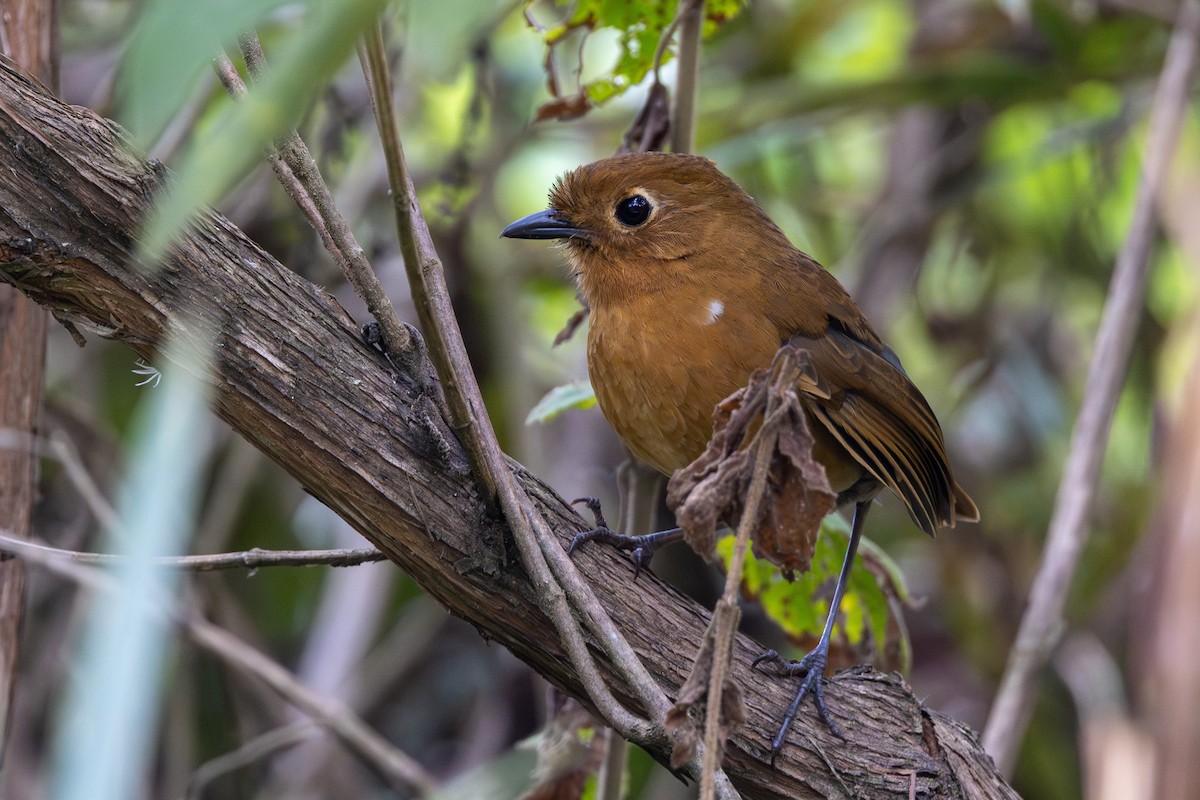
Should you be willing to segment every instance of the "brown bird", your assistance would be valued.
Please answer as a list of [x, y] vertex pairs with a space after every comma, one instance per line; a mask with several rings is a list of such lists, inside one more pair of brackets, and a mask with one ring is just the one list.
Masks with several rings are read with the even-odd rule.
[[[700, 456], [712, 434], [715, 404], [746, 384], [752, 371], [769, 366], [780, 345], [790, 340], [807, 350], [824, 392], [800, 390], [815, 441], [813, 456], [823, 466], [841, 505], [855, 503], [852, 533], [819, 645], [800, 661], [783, 664], [782, 672], [805, 677], [772, 745], [773, 761], [804, 697], [812, 692], [821, 719], [836, 733], [826, 711], [822, 689], [831, 634], [871, 500], [885, 487], [902, 500], [916, 525], [932, 536], [938, 528], [979, 519], [976, 505], [951, 476], [940, 427], [929, 405], [840, 283], [813, 259], [796, 248], [748, 195], [706, 158], [680, 154], [644, 153], [616, 156], [581, 167], [561, 178], [550, 192], [550, 208], [511, 223], [501, 236], [531, 239], [564, 239], [572, 270], [589, 305], [588, 362], [590, 378], [604, 416], [635, 455], [668, 476]], [[638, 563], [675, 531], [626, 538], [598, 529], [576, 539], [599, 538], [632, 550]], [[780, 659], [771, 650], [756, 662]]]

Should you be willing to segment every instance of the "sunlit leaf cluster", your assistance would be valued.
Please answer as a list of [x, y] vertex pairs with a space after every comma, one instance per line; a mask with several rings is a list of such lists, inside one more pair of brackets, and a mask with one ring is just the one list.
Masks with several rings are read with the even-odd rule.
[[[900, 611], [909, 601], [909, 594], [901, 572], [894, 562], [867, 539], [860, 544], [860, 557], [855, 561], [832, 640], [849, 662], [874, 661], [885, 669], [907, 669], [911, 658], [911, 650]], [[825, 623], [835, 579], [840, 569], [849, 535], [848, 525], [840, 515], [830, 515], [823, 523], [817, 539], [811, 569], [788, 579], [779, 568], [767, 561], [748, 554], [742, 580], [742, 595], [746, 600], [758, 603], [797, 645], [810, 646], [820, 635]], [[732, 554], [733, 538], [727, 536], [717, 542], [717, 552], [722, 564], [728, 566]]]
[[[547, 49], [546, 64], [548, 85], [554, 99], [540, 108], [538, 118], [568, 119], [578, 116], [640, 84], [655, 66], [656, 55], [665, 63], [673, 56], [674, 44], [662, 39], [678, 13], [678, 0], [647, 3], [632, 3], [621, 0], [576, 0], [556, 3], [570, 8], [561, 20], [542, 29], [542, 38]], [[744, 5], [743, 0], [715, 0], [705, 4], [704, 37], [711, 36], [719, 26], [736, 17]], [[611, 66], [597, 68], [581, 63], [590, 37], [598, 34], [602, 40], [606, 35], [615, 38], [616, 57]], [[568, 41], [579, 53], [576, 79], [586, 68], [596, 76], [578, 83], [573, 92], [563, 89], [560, 64], [571, 59], [563, 57]], [[536, 24], [537, 0], [526, 0], [526, 17]]]

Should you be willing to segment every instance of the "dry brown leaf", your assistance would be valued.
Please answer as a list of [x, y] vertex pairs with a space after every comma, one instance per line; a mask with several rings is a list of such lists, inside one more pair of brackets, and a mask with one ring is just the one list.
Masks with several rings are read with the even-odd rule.
[[602, 757], [602, 738], [598, 735], [599, 727], [592, 716], [575, 701], [555, 692], [556, 711], [544, 728], [537, 747], [537, 764], [533, 773], [537, 781], [519, 800], [579, 800], [582, 796], [589, 776], [600, 768]]
[[549, 119], [555, 119], [561, 121], [566, 121], [578, 118], [586, 114], [591, 107], [591, 102], [587, 95], [582, 91], [572, 95], [557, 97], [539, 106], [535, 115], [535, 121], [541, 121]]
[[700, 726], [689, 716], [694, 704], [678, 702], [670, 708], [665, 719], [665, 728], [672, 742], [672, 748], [670, 763], [672, 769], [679, 770], [693, 759], [701, 734]]
[[670, 130], [670, 93], [663, 84], [655, 80], [648, 93], [645, 103], [624, 136], [618, 153], [643, 152], [661, 150]]
[[731, 678], [727, 678], [724, 683], [722, 702], [720, 733], [722, 742], [727, 741], [732, 732], [745, 723], [747, 718], [741, 687]]
[[[708, 687], [713, 666], [713, 631], [710, 627], [690, 672], [681, 689], [675, 703], [668, 712], [665, 721], [665, 728], [672, 741], [671, 765], [672, 769], [680, 769], [694, 757], [697, 745], [703, 735], [702, 720], [708, 693]], [[735, 729], [745, 723], [746, 713], [740, 686], [731, 677], [724, 680], [721, 701], [721, 718], [719, 722], [718, 733], [722, 746]], [[695, 716], [691, 713], [693, 708], [698, 712]]]
[[805, 571], [809, 568], [821, 520], [836, 507], [836, 496], [829, 484], [823, 467], [812, 458], [814, 440], [795, 392], [789, 390], [784, 411], [780, 417], [776, 442], [777, 452], [771, 463], [771, 489], [764, 519], [752, 541], [755, 556], [771, 561], [786, 572]]
[[786, 344], [778, 353], [770, 369], [754, 372], [747, 387], [734, 393], [716, 408], [713, 437], [700, 457], [670, 478], [667, 498], [690, 546], [706, 558], [713, 558], [716, 530], [719, 522], [735, 528], [739, 525], [758, 447], [773, 447], [770, 463], [770, 489], [763, 504], [762, 519], [751, 536], [754, 552], [788, 572], [808, 570], [821, 519], [836, 507], [836, 496], [825, 477], [824, 467], [812, 458], [813, 439], [796, 385], [799, 380], [812, 381], [807, 352]]

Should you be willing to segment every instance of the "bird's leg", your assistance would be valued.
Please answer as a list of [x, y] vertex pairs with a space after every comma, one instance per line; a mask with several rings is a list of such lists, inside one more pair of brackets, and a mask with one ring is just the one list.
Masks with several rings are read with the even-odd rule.
[[611, 530], [604, 518], [599, 500], [593, 497], [586, 497], [573, 500], [571, 505], [584, 504], [594, 515], [595, 527], [577, 534], [568, 547], [568, 554], [572, 554], [582, 544], [589, 541], [597, 541], [624, 550], [630, 551], [630, 556], [635, 566], [635, 579], [645, 565], [647, 566], [653, 553], [658, 547], [682, 539], [682, 528], [677, 528], [636, 536], [624, 535]]
[[792, 702], [786, 712], [780, 730], [772, 742], [771, 759], [773, 765], [803, 700], [807, 695], [812, 694], [821, 721], [839, 738], [844, 738], [839, 728], [828, 715], [823, 696], [824, 673], [826, 669], [831, 636], [838, 612], [849, 578], [852, 565], [861, 536], [870, 500], [863, 500], [856, 505], [847, 551], [841, 567], [823, 632], [816, 647], [799, 661], [784, 661], [775, 650], [768, 650], [756, 659], [752, 666], [774, 662], [780, 675], [802, 675], [803, 680]]

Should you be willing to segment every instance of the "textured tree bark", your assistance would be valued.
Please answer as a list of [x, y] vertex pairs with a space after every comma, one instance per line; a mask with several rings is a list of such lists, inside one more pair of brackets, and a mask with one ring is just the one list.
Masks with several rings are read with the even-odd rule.
[[[146, 214], [162, 175], [122, 147], [120, 130], [85, 109], [62, 105], [8, 66], [0, 64], [0, 245], [0, 277], [81, 330], [122, 340], [145, 358], [156, 358], [166, 334], [215, 336], [217, 361], [211, 367], [216, 413], [295, 476], [308, 491], [342, 515], [451, 612], [473, 623], [483, 637], [501, 643], [564, 691], [589, 703], [513, 552], [504, 522], [488, 516], [467, 471], [465, 453], [442, 419], [415, 394], [414, 385], [360, 343], [354, 322], [325, 292], [285, 269], [219, 214], [204, 214], [154, 270], [134, 263], [139, 222]], [[996, 774], [973, 733], [951, 720], [921, 707], [901, 678], [857, 669], [834, 678], [827, 691], [830, 709], [848, 738], [842, 741], [804, 716], [774, 770], [767, 764], [769, 741], [795, 686], [748, 669], [760, 647], [743, 636], [736, 645], [734, 676], [744, 688], [749, 722], [732, 738], [726, 759], [727, 773], [744, 796], [755, 798], [859, 797], [1014, 798], [1015, 794]], [[686, 675], [709, 619], [706, 610], [647, 575], [634, 582], [629, 562], [607, 548], [593, 546], [576, 557], [600, 599], [660, 684], [673, 696]], [[564, 502], [514, 461], [511, 467], [563, 542], [584, 524]], [[602, 659], [599, 666], [623, 702], [633, 703], [615, 671]]]
[[[13, 535], [27, 539], [30, 533], [33, 506], [36, 501], [37, 454], [29, 444], [29, 437], [36, 432], [43, 388], [47, 322], [47, 314], [28, 298], [8, 285], [0, 285], [0, 440], [0, 473], [0, 524]], [[0, 0], [0, 47], [6, 56], [50, 84], [56, 84], [55, 12], [53, 0]], [[20, 561], [0, 557], [0, 765], [5, 756], [25, 600], [25, 567]]]

